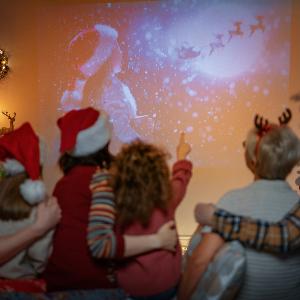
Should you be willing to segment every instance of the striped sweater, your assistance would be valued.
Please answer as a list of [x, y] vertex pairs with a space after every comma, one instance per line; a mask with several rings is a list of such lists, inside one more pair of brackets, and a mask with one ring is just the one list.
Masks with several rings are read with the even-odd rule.
[[92, 194], [92, 202], [89, 215], [89, 222], [87, 239], [89, 247], [93, 257], [100, 258], [114, 258], [118, 256], [116, 238], [114, 231], [116, 212], [113, 192], [111, 187], [108, 183], [111, 176], [107, 171], [98, 169], [93, 176], [90, 187]]

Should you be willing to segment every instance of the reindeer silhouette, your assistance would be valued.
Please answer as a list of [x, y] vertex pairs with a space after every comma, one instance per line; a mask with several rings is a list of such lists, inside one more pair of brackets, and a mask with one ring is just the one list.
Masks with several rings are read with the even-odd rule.
[[211, 55], [215, 50], [219, 48], [223, 48], [225, 46], [222, 39], [223, 39], [223, 34], [216, 34], [215, 37], [216, 37], [216, 41], [213, 42], [209, 44], [210, 48], [210, 52], [209, 55]]
[[252, 25], [250, 25], [250, 35], [251, 37], [254, 33], [256, 31], [260, 29], [263, 33], [265, 29], [265, 26], [263, 22], [264, 18], [263, 16], [256, 16], [257, 23]]
[[233, 24], [235, 28], [235, 30], [230, 30], [228, 31], [229, 35], [229, 38], [227, 42], [230, 42], [234, 35], [235, 36], [243, 36], [244, 33], [243, 32], [241, 29], [242, 22], [241, 21], [237, 21]]
[[0, 130], [0, 136], [5, 134], [6, 133], [10, 132], [14, 130], [14, 124], [16, 115], [15, 111], [12, 117], [8, 112], [2, 112], [2, 114], [6, 116], [9, 120], [10, 122], [10, 126], [8, 127], [2, 127]]

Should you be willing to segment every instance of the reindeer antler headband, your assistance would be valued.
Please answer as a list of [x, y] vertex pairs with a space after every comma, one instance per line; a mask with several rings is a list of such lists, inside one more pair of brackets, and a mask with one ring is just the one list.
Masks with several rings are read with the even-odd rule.
[[278, 117], [278, 118], [280, 125], [284, 125], [288, 124], [291, 119], [292, 115], [292, 113], [290, 109], [289, 108], [285, 108], [287, 109], [282, 113], [282, 115]]
[[[275, 127], [270, 125], [268, 120], [263, 118], [263, 117], [256, 114], [254, 119], [254, 123], [257, 130], [257, 134], [258, 138], [255, 149], [255, 154], [257, 158], [257, 156], [260, 142], [263, 136], [267, 134], [268, 132], [274, 128]], [[287, 108], [286, 108], [284, 112], [278, 117], [279, 125], [279, 126], [283, 126], [288, 124], [291, 119], [292, 115], [291, 109]]]

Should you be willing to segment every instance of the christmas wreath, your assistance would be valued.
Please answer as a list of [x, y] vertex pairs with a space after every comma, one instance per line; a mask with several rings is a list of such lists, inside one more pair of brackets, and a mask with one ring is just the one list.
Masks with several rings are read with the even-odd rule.
[[1, 49], [0, 50], [0, 79], [2, 79], [7, 73], [9, 69], [8, 64], [8, 57], [5, 51]]

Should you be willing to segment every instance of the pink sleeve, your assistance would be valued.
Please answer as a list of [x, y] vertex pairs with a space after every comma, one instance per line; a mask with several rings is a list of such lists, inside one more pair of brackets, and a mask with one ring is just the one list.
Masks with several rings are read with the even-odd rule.
[[192, 163], [189, 161], [185, 160], [181, 160], [176, 162], [173, 166], [172, 171], [171, 186], [172, 184], [172, 201], [171, 208], [176, 209], [176, 208], [180, 203], [184, 197], [186, 192], [187, 186], [189, 182], [192, 175]]

